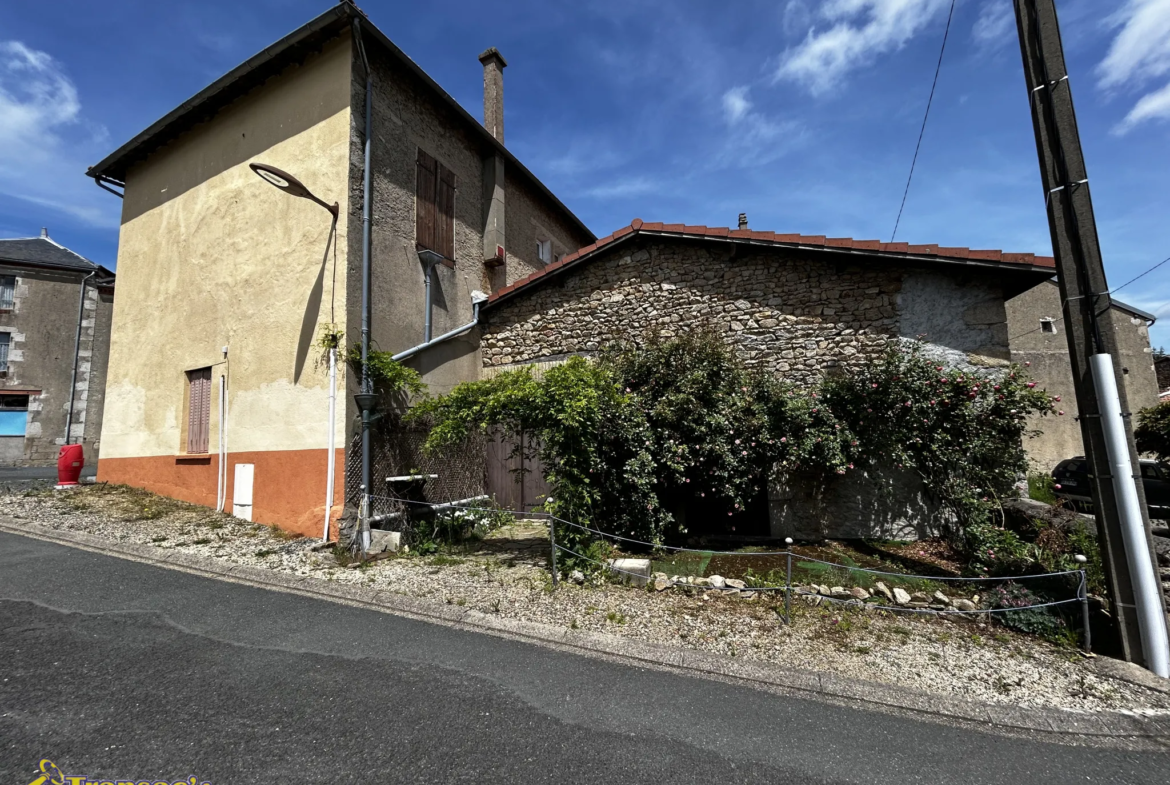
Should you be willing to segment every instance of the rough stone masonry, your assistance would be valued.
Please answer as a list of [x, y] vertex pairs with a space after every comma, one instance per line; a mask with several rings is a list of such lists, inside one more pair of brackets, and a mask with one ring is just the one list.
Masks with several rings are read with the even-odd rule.
[[722, 332], [750, 366], [769, 370], [799, 385], [812, 384], [821, 374], [858, 365], [883, 353], [891, 339], [919, 338], [952, 363], [987, 367], [1004, 364], [1008, 354], [1002, 287], [991, 275], [958, 270], [929, 270], [878, 262], [838, 262], [786, 249], [711, 248], [700, 242], [667, 240], [627, 243], [489, 309], [481, 340], [482, 363], [486, 368], [524, 364], [572, 354], [590, 354], [615, 341], [640, 340], [655, 332], [665, 337], [702, 327]]

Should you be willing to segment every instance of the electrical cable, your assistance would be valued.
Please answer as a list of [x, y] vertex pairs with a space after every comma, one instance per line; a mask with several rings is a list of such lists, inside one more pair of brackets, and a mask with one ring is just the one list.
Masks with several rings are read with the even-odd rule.
[[930, 110], [937, 85], [954, 11], [956, 0], [952, 0], [936, 68], [923, 120], [912, 161], [912, 163], [890, 242], [893, 243], [898, 229], [905, 205], [923, 138]]

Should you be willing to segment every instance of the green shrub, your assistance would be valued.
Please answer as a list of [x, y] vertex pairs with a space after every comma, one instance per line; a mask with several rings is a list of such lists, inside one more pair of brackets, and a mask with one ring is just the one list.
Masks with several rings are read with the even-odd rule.
[[1028, 485], [1028, 494], [1031, 499], [1049, 504], [1055, 504], [1057, 501], [1054, 491], [1055, 482], [1051, 474], [1044, 472], [1030, 472], [1027, 477]]
[[1134, 431], [1134, 435], [1138, 452], [1155, 454], [1159, 460], [1164, 461], [1170, 460], [1170, 401], [1164, 401], [1154, 406], [1141, 410], [1138, 415], [1138, 425]]
[[[576, 356], [536, 377], [525, 368], [457, 386], [449, 394], [421, 402], [410, 416], [431, 423], [426, 449], [433, 450], [458, 444], [473, 431], [496, 427], [513, 437], [522, 432], [537, 434], [553, 498], [545, 507], [556, 516], [656, 545], [686, 532], [662, 500], [703, 499], [734, 516], [761, 492], [774, 465], [827, 479], [865, 465], [890, 463], [916, 471], [964, 527], [989, 522], [997, 499], [1009, 493], [1026, 466], [1022, 445], [1026, 416], [1050, 410], [1052, 401], [1015, 367], [985, 375], [937, 366], [916, 346], [890, 350], [884, 357], [802, 391], [749, 368], [717, 334], [698, 332], [667, 340], [652, 337], [643, 345], [608, 346], [594, 362]], [[591, 538], [564, 526], [557, 540], [578, 551]]]
[[1029, 607], [1051, 601], [1044, 596], [1036, 594], [1018, 583], [1008, 582], [992, 589], [985, 594], [984, 607], [996, 610], [1018, 608], [1020, 610], [1004, 610], [993, 615], [998, 622], [1012, 629], [1042, 637], [1053, 642], [1076, 644], [1076, 635], [1057, 609], [1061, 606]]

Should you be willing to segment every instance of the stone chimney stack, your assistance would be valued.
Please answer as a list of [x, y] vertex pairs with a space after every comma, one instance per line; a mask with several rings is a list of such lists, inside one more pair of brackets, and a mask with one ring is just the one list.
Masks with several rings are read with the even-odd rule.
[[43, 238], [47, 239], [49, 236], [48, 232], [47, 227], [42, 227], [41, 232], [41, 238]]
[[738, 217], [738, 229], [743, 230], [748, 229], [748, 221], [746, 213], [740, 213]]
[[490, 47], [478, 57], [484, 68], [484, 126], [500, 143], [504, 143], [503, 78], [502, 73], [507, 64], [505, 60], [495, 47]]

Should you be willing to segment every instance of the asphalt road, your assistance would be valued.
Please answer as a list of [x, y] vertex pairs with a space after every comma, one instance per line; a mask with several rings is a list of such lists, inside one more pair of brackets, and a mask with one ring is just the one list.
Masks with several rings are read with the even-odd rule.
[[727, 683], [649, 670], [318, 600], [209, 579], [12, 535], [0, 533], [0, 782], [31, 783], [39, 759], [50, 758], [67, 774], [86, 774], [92, 779], [176, 780], [192, 776], [213, 783], [473, 782], [477, 783], [844, 783], [1164, 783], [1170, 780], [1170, 754], [1048, 744], [785, 696]]

